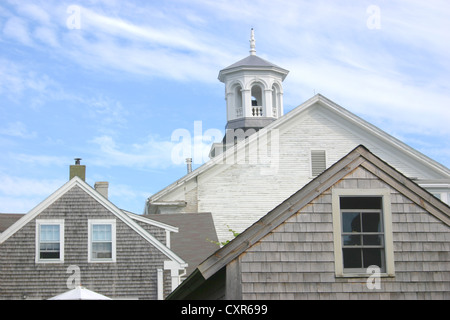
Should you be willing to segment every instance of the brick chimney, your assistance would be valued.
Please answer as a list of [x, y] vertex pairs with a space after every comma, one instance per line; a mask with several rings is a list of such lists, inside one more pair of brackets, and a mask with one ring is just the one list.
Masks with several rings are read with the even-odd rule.
[[81, 158], [75, 158], [75, 165], [71, 165], [70, 168], [70, 173], [69, 180], [70, 180], [76, 176], [77, 176], [84, 181], [85, 181], [86, 173], [86, 166], [80, 164]]

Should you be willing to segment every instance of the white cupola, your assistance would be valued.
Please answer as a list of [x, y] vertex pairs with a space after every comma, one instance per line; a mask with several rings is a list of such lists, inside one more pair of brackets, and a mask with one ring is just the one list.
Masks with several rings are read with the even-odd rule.
[[250, 48], [250, 55], [220, 71], [218, 79], [225, 84], [225, 89], [227, 112], [227, 130], [240, 129], [246, 130], [251, 128], [257, 130], [261, 129], [283, 115], [283, 90], [282, 83], [289, 71], [282, 68], [257, 56], [256, 53], [254, 31], [252, 27], [251, 31]]

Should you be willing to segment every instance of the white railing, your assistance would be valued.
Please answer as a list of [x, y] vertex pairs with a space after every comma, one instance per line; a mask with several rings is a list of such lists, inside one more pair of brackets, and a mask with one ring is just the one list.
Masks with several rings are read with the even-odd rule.
[[252, 108], [252, 115], [255, 116], [263, 116], [263, 108], [259, 106], [255, 106], [253, 107]]

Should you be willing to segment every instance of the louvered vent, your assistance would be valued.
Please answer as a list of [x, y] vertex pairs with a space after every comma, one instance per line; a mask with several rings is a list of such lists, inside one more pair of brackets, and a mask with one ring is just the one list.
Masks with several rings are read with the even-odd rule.
[[312, 150], [311, 153], [311, 170], [312, 176], [317, 176], [321, 174], [326, 168], [326, 154], [325, 150]]

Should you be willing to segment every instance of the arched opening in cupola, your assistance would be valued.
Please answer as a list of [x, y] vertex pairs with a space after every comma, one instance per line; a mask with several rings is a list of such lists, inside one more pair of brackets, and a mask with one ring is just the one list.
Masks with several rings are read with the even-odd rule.
[[263, 100], [262, 89], [260, 85], [256, 83], [252, 86], [251, 91], [252, 114], [254, 116], [262, 116], [263, 114]]

